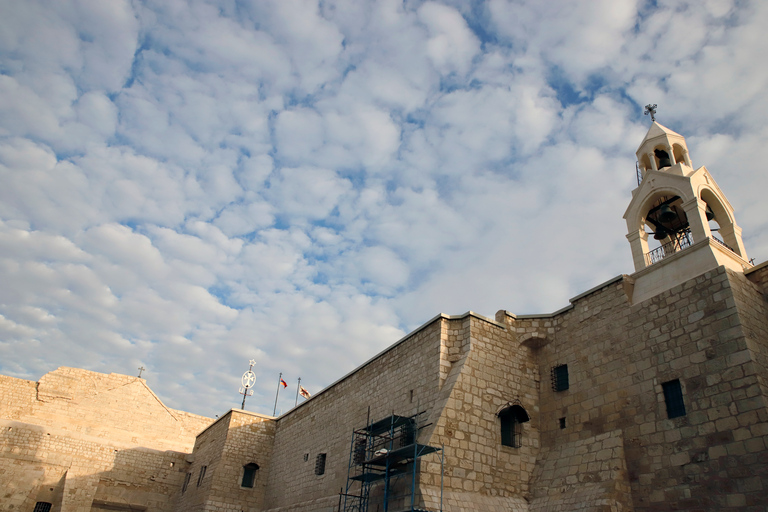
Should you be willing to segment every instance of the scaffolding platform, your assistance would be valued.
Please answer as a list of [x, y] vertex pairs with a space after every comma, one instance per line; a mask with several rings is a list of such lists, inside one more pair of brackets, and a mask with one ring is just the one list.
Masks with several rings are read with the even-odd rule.
[[[416, 478], [420, 468], [418, 461], [423, 456], [440, 452], [441, 468], [443, 463], [442, 449], [418, 442], [419, 432], [428, 425], [419, 425], [418, 418], [424, 412], [411, 416], [405, 416], [393, 414], [354, 431], [350, 451], [348, 476], [346, 489], [339, 492], [339, 512], [368, 512], [370, 506], [376, 505], [375, 510], [386, 512], [393, 510], [413, 512], [431, 512], [416, 506]], [[442, 483], [440, 502], [442, 507]]]
[[405, 462], [412, 460], [424, 455], [438, 451], [440, 449], [428, 445], [418, 444], [413, 444], [376, 456], [364, 462], [364, 464], [374, 466], [386, 466], [389, 464]]

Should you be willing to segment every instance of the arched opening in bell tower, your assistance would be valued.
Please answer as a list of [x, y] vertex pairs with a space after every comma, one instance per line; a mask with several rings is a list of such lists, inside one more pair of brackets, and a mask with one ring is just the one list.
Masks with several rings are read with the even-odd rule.
[[673, 150], [674, 161], [677, 163], [682, 163], [690, 166], [687, 155], [687, 151], [681, 144], [675, 143], [672, 148]]
[[688, 219], [682, 205], [682, 199], [676, 195], [661, 195], [654, 199], [645, 217], [644, 222], [648, 235], [648, 245], [647, 264], [652, 264], [692, 244]]
[[700, 192], [700, 199], [705, 203], [706, 207], [705, 213], [712, 239], [721, 244], [736, 254], [741, 255], [739, 249], [739, 244], [734, 231], [733, 221], [727, 209], [716, 194], [712, 191], [705, 188]]
[[649, 171], [652, 170], [651, 162], [649, 156], [650, 155], [644, 154], [640, 160], [640, 167], [643, 169], [644, 173]]

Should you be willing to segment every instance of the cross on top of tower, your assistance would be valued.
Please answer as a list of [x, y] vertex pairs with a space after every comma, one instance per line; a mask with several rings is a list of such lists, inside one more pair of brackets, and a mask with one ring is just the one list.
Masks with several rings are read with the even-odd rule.
[[650, 115], [653, 123], [654, 121], [655, 123], [655, 115], [657, 107], [657, 104], [649, 104], [645, 106], [644, 114], [646, 115]]

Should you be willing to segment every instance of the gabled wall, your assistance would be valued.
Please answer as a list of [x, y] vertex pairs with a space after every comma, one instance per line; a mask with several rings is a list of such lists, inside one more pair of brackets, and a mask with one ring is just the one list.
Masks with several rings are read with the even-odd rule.
[[15, 511], [32, 510], [37, 501], [52, 503], [54, 512], [96, 511], [102, 507], [133, 507], [139, 511], [143, 507], [158, 512], [173, 511], [174, 497], [184, 479], [185, 453], [193, 446], [195, 434], [210, 423], [210, 419], [167, 408], [147, 387], [145, 380], [116, 374], [107, 375], [73, 368], [60, 368], [43, 376], [39, 383], [0, 376], [0, 487], [3, 491], [0, 501], [0, 510]]

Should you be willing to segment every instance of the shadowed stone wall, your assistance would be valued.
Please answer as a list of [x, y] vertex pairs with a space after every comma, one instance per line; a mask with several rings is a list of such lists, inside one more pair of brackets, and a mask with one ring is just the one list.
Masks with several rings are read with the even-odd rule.
[[143, 379], [115, 374], [106, 375], [73, 368], [60, 368], [43, 376], [39, 383], [0, 376], [0, 507], [0, 511], [31, 511], [37, 501], [52, 503], [56, 512], [84, 512], [112, 507], [140, 507], [161, 512], [174, 510], [174, 500], [183, 480], [186, 453], [192, 450], [196, 434], [210, 423], [210, 419], [167, 408], [149, 389]]

